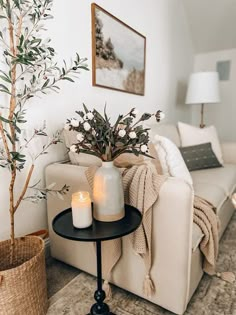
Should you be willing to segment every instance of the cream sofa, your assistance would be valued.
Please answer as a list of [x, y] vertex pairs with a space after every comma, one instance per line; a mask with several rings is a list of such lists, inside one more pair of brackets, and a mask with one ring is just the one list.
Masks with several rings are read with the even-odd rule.
[[[142, 285], [145, 274], [144, 262], [135, 254], [127, 237], [123, 237], [123, 254], [113, 273], [112, 282], [118, 286], [163, 307], [177, 314], [183, 314], [193, 293], [196, 289], [203, 274], [202, 267], [202, 255], [199, 249], [199, 244], [203, 236], [201, 230], [193, 222], [193, 189], [195, 194], [205, 198], [214, 204], [217, 208], [217, 212], [221, 222], [220, 237], [222, 235], [234, 211], [232, 204], [229, 198], [235, 190], [236, 178], [236, 143], [222, 144], [223, 156], [225, 163], [225, 167], [191, 172], [194, 184], [193, 188], [182, 180], [170, 176], [161, 189], [159, 201], [155, 205], [153, 213], [153, 264], [151, 275], [157, 288], [155, 296], [148, 298], [143, 296]], [[77, 242], [64, 239], [55, 234], [52, 229], [52, 221], [56, 214], [69, 207], [72, 193], [79, 190], [91, 190], [84, 175], [85, 167], [68, 164], [55, 163], [46, 168], [46, 185], [56, 182], [58, 189], [65, 183], [71, 187], [70, 192], [63, 201], [49, 194], [47, 202], [48, 212], [48, 221], [52, 256], [91, 274], [96, 275], [96, 263], [94, 247], [92, 243]], [[181, 145], [177, 129], [174, 125], [162, 125], [155, 130], [158, 134], [170, 138], [177, 146]]]

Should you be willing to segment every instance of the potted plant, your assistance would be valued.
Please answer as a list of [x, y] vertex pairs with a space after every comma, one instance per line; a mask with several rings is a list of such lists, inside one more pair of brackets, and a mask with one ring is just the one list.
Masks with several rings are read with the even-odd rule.
[[[43, 24], [46, 20], [52, 18], [51, 9], [53, 0], [0, 0], [0, 18], [1, 22], [0, 37], [0, 43], [4, 54], [0, 56], [3, 67], [0, 71], [0, 93], [5, 94], [4, 103], [1, 107], [0, 120], [0, 167], [8, 169], [10, 173], [9, 190], [9, 210], [11, 229], [10, 240], [0, 242], [0, 314], [45, 314], [47, 309], [44, 245], [43, 241], [39, 238], [31, 236], [15, 239], [14, 217], [22, 201], [28, 199], [35, 201], [44, 199], [49, 187], [45, 191], [34, 186], [29, 186], [36, 161], [48, 151], [49, 147], [60, 142], [59, 132], [55, 134], [49, 142], [34, 157], [27, 160], [27, 148], [36, 138], [47, 136], [45, 127], [35, 130], [30, 138], [21, 137], [22, 129], [27, 127], [26, 106], [32, 98], [39, 94], [46, 94], [50, 91], [59, 91], [58, 82], [64, 80], [74, 82], [73, 78], [79, 73], [81, 69], [88, 70], [85, 60], [76, 55], [76, 59], [69, 65], [64, 62], [62, 69], [54, 62], [55, 50], [50, 44], [50, 40], [44, 40], [41, 36], [42, 31], [45, 31]], [[32, 196], [27, 196], [27, 191], [30, 187], [38, 192]], [[69, 187], [65, 186], [59, 191], [54, 191], [60, 195], [65, 194]], [[25, 173], [25, 181], [17, 181], [19, 172]], [[21, 184], [20, 193], [15, 193], [20, 189], [14, 189]]]
[[94, 210], [94, 216], [97, 220], [104, 221], [113, 221], [120, 220], [124, 215], [124, 196], [122, 183], [120, 173], [113, 164], [113, 161], [122, 154], [127, 153], [132, 153], [137, 156], [142, 155], [150, 157], [148, 153], [149, 132], [149, 128], [144, 128], [142, 123], [148, 120], [154, 115], [158, 122], [164, 118], [164, 113], [159, 110], [154, 114], [145, 113], [138, 119], [136, 118], [137, 114], [137, 110], [133, 108], [125, 115], [119, 115], [114, 124], [111, 123], [111, 119], [106, 115], [106, 107], [102, 116], [96, 109], [90, 110], [84, 104], [84, 110], [77, 112], [79, 119], [68, 119], [64, 129], [77, 131], [77, 138], [78, 142], [73, 144], [69, 149], [75, 153], [85, 153], [96, 156], [102, 160], [102, 166], [96, 172], [94, 178], [93, 192]]

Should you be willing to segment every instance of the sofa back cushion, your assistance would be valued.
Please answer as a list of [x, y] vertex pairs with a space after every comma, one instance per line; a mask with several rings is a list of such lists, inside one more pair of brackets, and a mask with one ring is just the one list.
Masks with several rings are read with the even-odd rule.
[[151, 128], [150, 133], [151, 140], [153, 141], [155, 136], [157, 135], [165, 137], [169, 139], [178, 147], [180, 147], [180, 138], [179, 133], [177, 127], [173, 124], [156, 124], [158, 123], [150, 125], [147, 127]]
[[203, 128], [199, 128], [191, 125], [180, 122], [178, 122], [178, 127], [180, 135], [181, 141], [181, 146], [183, 147], [196, 145], [210, 142], [212, 144], [212, 148], [219, 162], [222, 164], [224, 163], [223, 160], [221, 148], [220, 143], [216, 129], [213, 125], [208, 127]]

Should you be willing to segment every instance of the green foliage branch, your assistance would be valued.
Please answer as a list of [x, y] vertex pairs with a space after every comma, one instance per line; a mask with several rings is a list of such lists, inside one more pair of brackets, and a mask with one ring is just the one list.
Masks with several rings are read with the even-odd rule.
[[[74, 82], [81, 70], [88, 70], [86, 63], [86, 59], [81, 59], [77, 53], [75, 59], [69, 64], [64, 61], [63, 67], [59, 67], [54, 60], [56, 52], [50, 43], [50, 39], [44, 39], [41, 34], [47, 30], [44, 25], [46, 20], [53, 18], [51, 11], [53, 0], [0, 0], [0, 47], [3, 52], [1, 59], [2, 68], [0, 70], [0, 95], [2, 94], [1, 100], [5, 103], [1, 104], [0, 121], [0, 167], [9, 169], [11, 176], [9, 186], [9, 209], [11, 221], [11, 244], [13, 249], [15, 236], [14, 223], [14, 215], [22, 200], [33, 199], [26, 197], [27, 188], [36, 189], [35, 185], [29, 186], [30, 181], [35, 165], [37, 159], [48, 152], [49, 147], [60, 142], [60, 136], [58, 132], [49, 140], [48, 144], [43, 146], [40, 152], [32, 158], [31, 165], [26, 167], [27, 158], [26, 151], [30, 143], [39, 137], [46, 137], [47, 135], [45, 128], [35, 130], [33, 134], [29, 139], [25, 138], [21, 142], [22, 130], [27, 123], [26, 112], [26, 106], [31, 98], [45, 94], [51, 91], [58, 92], [60, 88], [57, 83], [65, 80], [70, 82]], [[16, 178], [19, 171], [23, 171], [27, 167], [25, 181], [22, 186], [20, 194], [16, 196], [15, 191]], [[44, 199], [47, 189], [43, 191], [38, 189], [40, 198], [35, 197], [33, 200], [40, 199]], [[60, 191], [54, 191], [63, 194], [67, 191], [68, 187], [64, 186]]]

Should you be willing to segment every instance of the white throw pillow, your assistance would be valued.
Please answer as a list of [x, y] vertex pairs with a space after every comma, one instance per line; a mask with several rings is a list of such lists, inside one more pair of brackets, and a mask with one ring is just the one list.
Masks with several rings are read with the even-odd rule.
[[210, 142], [212, 144], [212, 148], [218, 160], [221, 164], [223, 164], [223, 160], [221, 148], [216, 129], [213, 125], [208, 127], [202, 128], [200, 128], [180, 122], [178, 122], [178, 127], [181, 140], [181, 145], [182, 147], [201, 144]]
[[163, 174], [182, 179], [191, 185], [193, 184], [191, 175], [190, 174], [188, 170], [180, 152], [178, 148], [172, 141], [167, 138], [157, 135], [156, 135], [153, 142], [159, 158], [161, 165], [163, 173]]
[[[102, 162], [98, 157], [91, 155], [83, 153], [74, 153], [70, 151], [68, 152], [70, 160], [73, 165], [78, 165], [87, 167], [95, 165], [96, 166], [101, 166]], [[76, 131], [71, 131], [63, 130], [63, 134], [66, 147], [69, 149], [71, 146], [72, 145], [78, 142], [78, 141], [76, 137], [77, 133]]]

